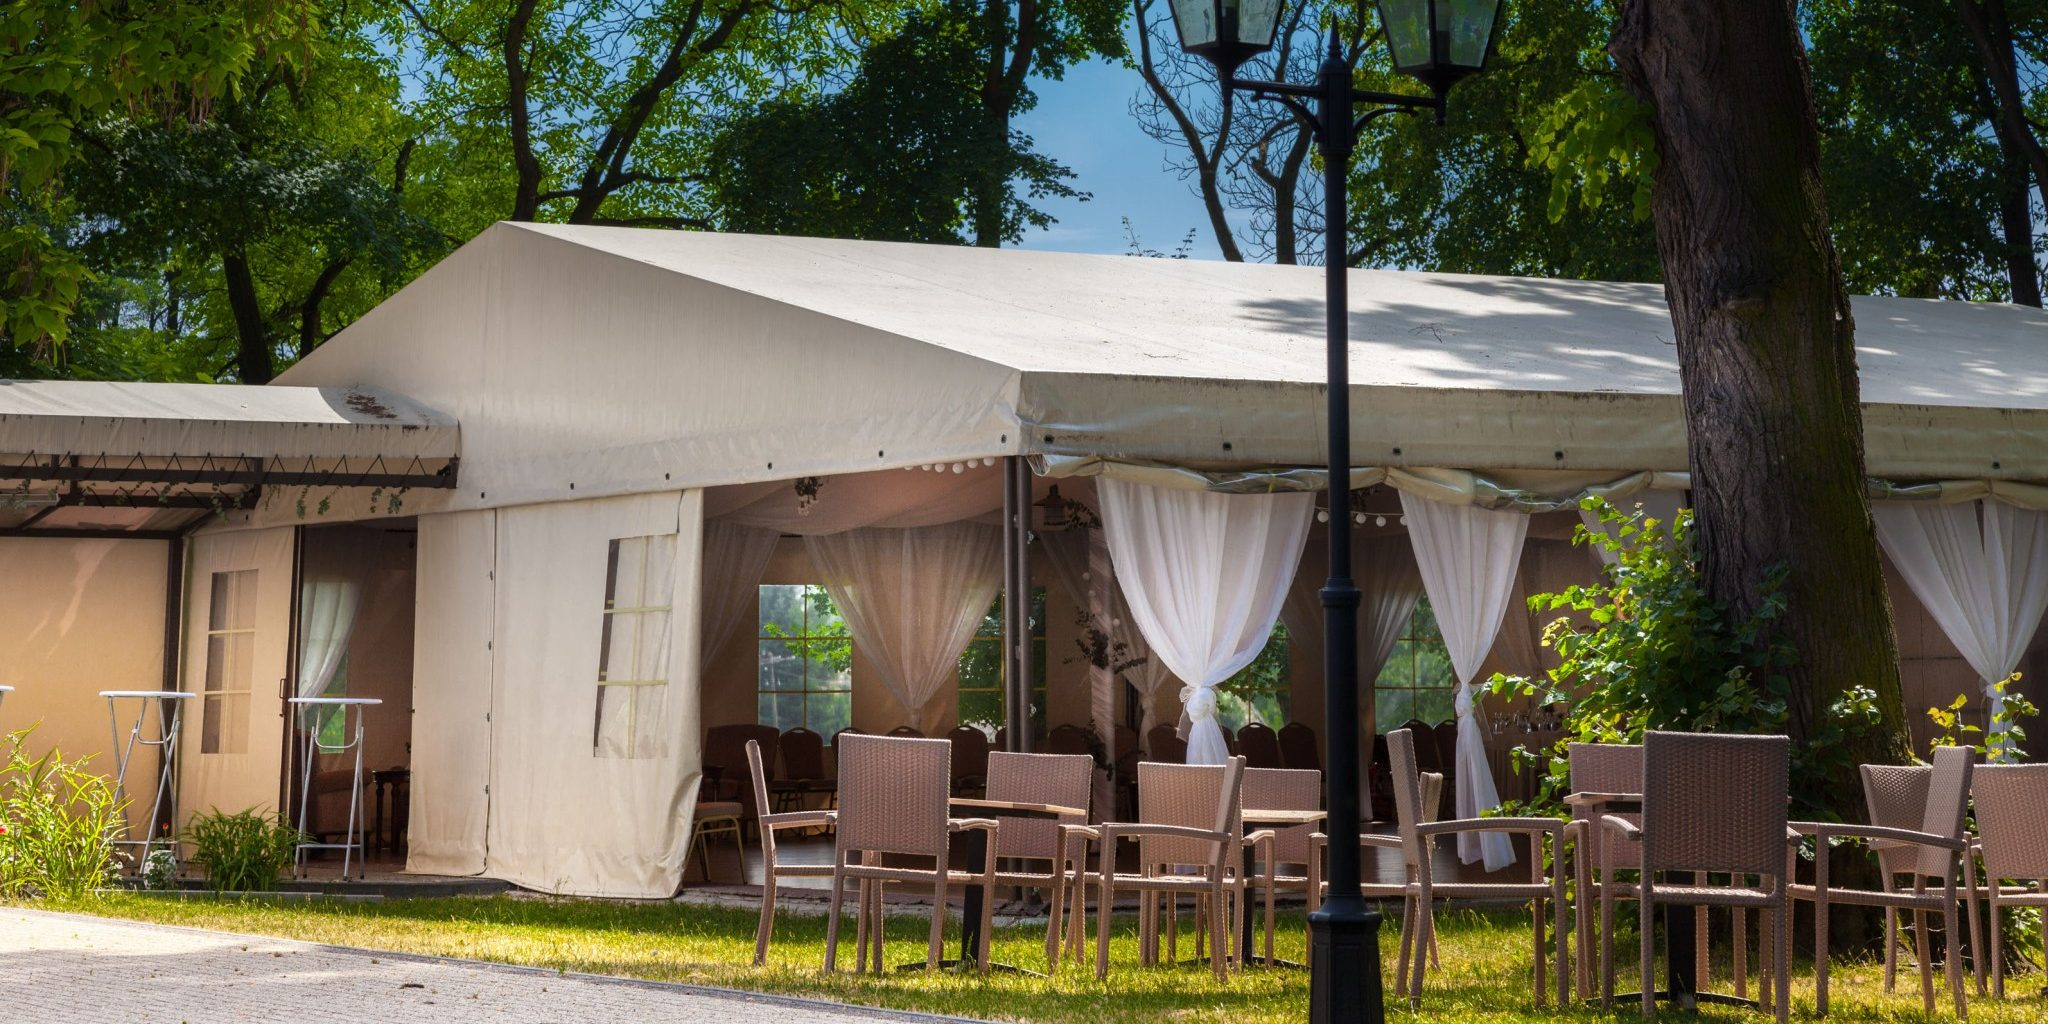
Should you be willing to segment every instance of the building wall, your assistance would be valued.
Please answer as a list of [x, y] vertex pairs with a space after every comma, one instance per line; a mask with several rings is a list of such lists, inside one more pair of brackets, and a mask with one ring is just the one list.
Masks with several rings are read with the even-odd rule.
[[[91, 756], [94, 765], [111, 774], [114, 762], [107, 701], [97, 695], [102, 689], [157, 690], [163, 686], [168, 541], [42, 538], [0, 538], [0, 682], [17, 687], [0, 702], [0, 731], [13, 732], [34, 727], [25, 744], [31, 757], [56, 748], [68, 759]], [[153, 749], [137, 747], [129, 770], [132, 778], [153, 779], [156, 762]], [[136, 702], [128, 701], [121, 710], [131, 713]]]

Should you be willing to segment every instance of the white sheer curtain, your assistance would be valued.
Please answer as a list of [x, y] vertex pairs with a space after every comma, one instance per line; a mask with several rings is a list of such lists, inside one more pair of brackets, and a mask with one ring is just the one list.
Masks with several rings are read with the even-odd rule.
[[[1108, 621], [1105, 630], [1112, 643], [1121, 645], [1123, 653], [1119, 661], [1132, 664], [1121, 677], [1137, 691], [1142, 719], [1138, 730], [1142, 739], [1156, 722], [1152, 698], [1175, 677], [1151, 648], [1132, 618], [1127, 599], [1115, 584], [1113, 567], [1108, 582]], [[1093, 553], [1094, 530], [1087, 539], [1069, 533], [1038, 537], [1043, 544], [1033, 552], [1042, 556], [1076, 607], [1092, 609], [1098, 582], [1090, 564]], [[1103, 629], [1105, 624], [1098, 622], [1097, 629]]]
[[[1460, 818], [1471, 818], [1500, 805], [1486, 754], [1483, 735], [1474, 714], [1477, 694], [1474, 680], [1498, 633], [1514, 589], [1528, 523], [1526, 514], [1433, 502], [1402, 491], [1401, 498], [1415, 558], [1460, 684], [1457, 696], [1456, 812]], [[1459, 856], [1466, 864], [1481, 859], [1489, 872], [1513, 864], [1515, 857], [1506, 834], [1460, 833]]]
[[1120, 586], [1129, 603], [1130, 616], [1163, 664], [1184, 682], [1182, 697], [1190, 764], [1223, 763], [1228, 750], [1216, 714], [1215, 688], [1254, 660], [1267, 642], [1300, 559], [1315, 504], [1311, 491], [1245, 495], [1159, 488], [1106, 478], [1098, 482], [1104, 529]]
[[[1950, 504], [1895, 502], [1875, 504], [1873, 510], [1879, 539], [1910, 588], [1981, 679], [1992, 715], [1999, 710], [2003, 699], [1991, 688], [2014, 672], [2048, 608], [2048, 513], [2016, 508], [1998, 501], [1978, 501]], [[1991, 743], [2002, 752], [2004, 737], [1992, 736]]]
[[1001, 583], [1001, 532], [995, 527], [970, 522], [905, 529], [867, 528], [805, 538], [807, 549], [818, 576], [849, 625], [855, 647], [880, 670], [882, 681], [926, 734], [942, 727], [943, 703], [937, 700], [945, 685], [954, 679], [958, 660], [990, 606]]
[[[301, 697], [321, 696], [333, 680], [347, 652], [359, 605], [361, 588], [355, 580], [336, 578], [309, 579], [302, 584], [300, 613], [299, 660], [295, 693]], [[302, 724], [312, 727], [317, 712], [302, 707]]]
[[779, 539], [778, 532], [720, 520], [704, 523], [700, 649], [702, 663], [708, 670], [741, 624], [758, 613], [759, 585]]

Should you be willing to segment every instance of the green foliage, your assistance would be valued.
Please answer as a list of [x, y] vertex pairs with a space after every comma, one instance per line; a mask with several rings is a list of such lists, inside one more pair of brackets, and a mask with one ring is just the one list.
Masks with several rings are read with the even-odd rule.
[[[1545, 627], [1543, 643], [1557, 650], [1562, 662], [1543, 682], [1496, 674], [1488, 684], [1495, 694], [1534, 694], [1541, 703], [1564, 702], [1569, 706], [1560, 738], [1549, 752], [1520, 752], [1523, 758], [1547, 756], [1547, 775], [1535, 805], [1557, 811], [1568, 788], [1567, 743], [1633, 743], [1650, 730], [1769, 734], [1785, 731], [1795, 652], [1771, 627], [1786, 613], [1782, 569], [1774, 572], [1756, 612], [1744, 621], [1730, 623], [1724, 607], [1706, 595], [1691, 534], [1691, 511], [1682, 509], [1669, 524], [1641, 512], [1625, 514], [1600, 498], [1588, 498], [1583, 507], [1597, 513], [1605, 532], [1577, 527], [1574, 543], [1595, 545], [1613, 556], [1601, 582], [1529, 597], [1531, 611], [1568, 611]], [[1823, 778], [1842, 765], [1848, 740], [1878, 723], [1875, 693], [1853, 686], [1822, 717], [1828, 725], [1794, 754], [1794, 778]], [[1802, 786], [1794, 795], [1809, 817], [1833, 814], [1825, 794]]]
[[66, 341], [68, 319], [91, 273], [86, 259], [65, 245], [64, 223], [73, 213], [66, 177], [89, 158], [83, 142], [89, 128], [113, 121], [146, 120], [166, 124], [201, 122], [257, 68], [273, 65], [290, 68], [302, 65], [311, 42], [308, 0], [96, 0], [16, 0], [0, 8], [0, 152], [0, 265], [9, 268], [0, 280], [0, 340], [48, 351]]
[[294, 865], [296, 845], [305, 840], [304, 834], [284, 821], [281, 815], [267, 816], [250, 809], [229, 815], [216, 809], [193, 818], [179, 839], [193, 848], [191, 861], [206, 872], [208, 885], [214, 892], [271, 891], [281, 876]]
[[1276, 623], [1263, 647], [1251, 663], [1217, 687], [1218, 718], [1226, 728], [1235, 729], [1255, 720], [1277, 729], [1290, 720], [1291, 694], [1289, 678], [1290, 646], [1289, 635], [1285, 623]]
[[[847, 87], [828, 94], [779, 97], [731, 121], [711, 146], [707, 172], [710, 194], [724, 226], [744, 232], [963, 244], [974, 240], [974, 205], [990, 180], [1001, 182], [1000, 237], [1014, 243], [1027, 227], [1044, 227], [1052, 221], [1032, 200], [1075, 197], [1071, 170], [1032, 148], [1031, 138], [1003, 124], [984, 99], [989, 48], [994, 44], [980, 1], [948, 0], [929, 12], [914, 13], [895, 34], [866, 48]], [[1012, 112], [1023, 112], [1035, 101], [1022, 84]]]
[[1537, 119], [1530, 134], [1528, 163], [1550, 173], [1551, 185], [1546, 211], [1551, 223], [1564, 222], [1576, 199], [1587, 209], [1598, 208], [1613, 190], [1628, 194], [1631, 218], [1641, 222], [1650, 216], [1651, 185], [1657, 162], [1648, 108], [1609, 79], [1597, 77], [1583, 81], [1553, 101]]
[[[1988, 731], [1964, 721], [1963, 712], [1969, 702], [1968, 694], [1960, 694], [1945, 708], [1927, 708], [1927, 715], [1941, 733], [1930, 741], [1930, 749], [1946, 746], [1968, 746], [1986, 759], [2001, 761], [2017, 761], [2025, 758], [2023, 743], [2027, 736], [2019, 721], [2038, 715], [2038, 709], [2022, 695], [2009, 690], [2022, 676], [2016, 672], [1991, 687], [2000, 698], [1990, 718]], [[1972, 736], [1983, 737], [1972, 742]]]
[[24, 749], [32, 729], [9, 734], [4, 765], [0, 765], [0, 898], [35, 896], [59, 899], [81, 899], [107, 886], [115, 870], [114, 840], [123, 826], [123, 806], [108, 778], [90, 769], [89, 758], [67, 762], [55, 749], [32, 759]]

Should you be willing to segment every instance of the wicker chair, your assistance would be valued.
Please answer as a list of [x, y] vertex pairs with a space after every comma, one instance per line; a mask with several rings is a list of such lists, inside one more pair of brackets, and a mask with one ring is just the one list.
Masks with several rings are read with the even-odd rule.
[[1316, 733], [1311, 727], [1299, 722], [1291, 722], [1279, 729], [1277, 735], [1284, 768], [1321, 771], [1321, 765]]
[[1155, 726], [1146, 733], [1146, 759], [1153, 762], [1178, 764], [1186, 762], [1186, 742], [1180, 738], [1174, 725], [1161, 724]]
[[[1861, 769], [1868, 818], [1871, 824], [1883, 827], [1915, 829], [1921, 825], [1925, 811], [1932, 768], [1926, 765], [1863, 765]], [[1885, 892], [1894, 891], [1898, 876], [1910, 873], [1918, 861], [1918, 850], [1908, 845], [1875, 839], [1869, 845], [1879, 858], [1881, 884]], [[1899, 948], [1898, 908], [1884, 907], [1885, 991], [1894, 992]], [[1982, 948], [1973, 935], [1972, 949]], [[1971, 924], [1974, 929], [1976, 918], [1972, 915]], [[1983, 958], [1973, 957], [1980, 965]]]
[[[1278, 890], [1303, 891], [1312, 908], [1319, 903], [1320, 878], [1318, 848], [1313, 838], [1320, 833], [1311, 825], [1270, 830], [1270, 839], [1254, 844], [1255, 870], [1246, 884], [1263, 892], [1264, 899], [1264, 956], [1270, 961], [1273, 956], [1275, 897]], [[1322, 809], [1322, 780], [1320, 771], [1300, 769], [1262, 769], [1246, 768], [1242, 784], [1243, 805], [1263, 809], [1314, 811]], [[1281, 873], [1281, 866], [1301, 866], [1300, 874]]]
[[[1591, 999], [1594, 979], [1593, 959], [1588, 953], [1597, 947], [1592, 914], [1608, 875], [1616, 866], [1606, 857], [1605, 834], [1592, 807], [1574, 807], [1573, 820], [1566, 825], [1565, 837], [1572, 847], [1576, 888], [1577, 976], [1580, 998]], [[1570, 787], [1574, 793], [1642, 793], [1643, 784], [1643, 755], [1641, 745], [1572, 743], [1567, 746]], [[1640, 826], [1640, 814], [1623, 815]], [[1747, 959], [1738, 952], [1738, 964]], [[1637, 865], [1623, 865], [1633, 871]]]
[[[1059, 846], [1065, 856], [1060, 873], [1062, 888], [1094, 884], [1097, 888], [1096, 973], [1099, 980], [1107, 977], [1111, 910], [1118, 889], [1135, 890], [1141, 894], [1140, 935], [1141, 961], [1148, 966], [1157, 963], [1159, 895], [1176, 902], [1186, 894], [1208, 903], [1208, 941], [1211, 969], [1219, 981], [1228, 979], [1230, 943], [1238, 934], [1245, 883], [1240, 862], [1243, 844], [1271, 834], [1244, 835], [1241, 817], [1242, 757], [1232, 757], [1224, 765], [1189, 765], [1143, 762], [1138, 766], [1140, 822], [1060, 827]], [[1116, 870], [1117, 847], [1124, 839], [1138, 842], [1138, 871], [1126, 873]], [[1084, 840], [1096, 841], [1100, 849], [1099, 869], [1089, 873], [1081, 860]], [[1072, 948], [1078, 957], [1079, 929], [1075, 929]]]
[[[1791, 885], [1792, 896], [1815, 902], [1815, 958], [1816, 1014], [1824, 1016], [1828, 1010], [1829, 976], [1828, 935], [1830, 905], [1836, 903], [1912, 910], [1925, 1011], [1932, 1014], [1935, 1002], [1927, 935], [1927, 911], [1942, 913], [1946, 978], [1960, 1019], [1968, 1013], [1961, 975], [1962, 952], [1957, 914], [1959, 875], [1968, 850], [1965, 822], [1974, 753], [1967, 748], [1951, 746], [1935, 749], [1917, 829], [1799, 821], [1790, 826], [1800, 834], [1814, 836], [1820, 855], [1816, 856], [1814, 885]], [[1887, 844], [1879, 852], [1881, 869], [1911, 875], [1912, 891], [1896, 891], [1889, 876], [1882, 890], [1842, 888], [1831, 884], [1828, 850], [1837, 838], [1858, 838]], [[1890, 780], [1885, 765], [1863, 767], [1866, 796]], [[1927, 883], [1938, 880], [1940, 890], [1929, 892]], [[1883, 797], [1871, 802], [1893, 802]]]
[[[1005, 816], [999, 809], [986, 812], [1003, 823], [1004, 859], [1011, 862], [1010, 869], [997, 871], [996, 885], [1040, 889], [1050, 894], [1046, 953], [1049, 965], [1057, 963], [1064, 890], [1060, 878], [1059, 827], [1087, 824], [1095, 764], [1088, 755], [992, 752], [987, 755], [987, 799], [1078, 808], [1082, 813], [1053, 819]], [[1028, 868], [1017, 865], [1019, 861], [1032, 862]], [[1031, 870], [1042, 861], [1043, 870]]]
[[2004, 963], [2003, 928], [1999, 926], [1999, 907], [2038, 907], [2048, 917], [2048, 799], [2048, 763], [2021, 765], [1999, 764], [1976, 767], [1973, 779], [1974, 800], [1984, 867], [1982, 892], [1989, 910], [1989, 956], [1992, 972], [1992, 995], [2003, 999]]
[[[757, 930], [754, 966], [759, 967], [765, 963], [772, 932], [778, 880], [784, 878], [810, 877], [832, 877], [831, 865], [783, 864], [778, 858], [776, 834], [781, 829], [831, 826], [837, 812], [826, 810], [814, 810], [759, 815], [756, 820], [762, 848], [763, 864], [761, 912]], [[759, 741], [748, 740], [745, 750], [758, 806], [767, 806], [766, 773], [761, 770], [763, 754]]]
[[1238, 752], [1246, 758], [1247, 769], [1283, 769], [1284, 763], [1277, 735], [1270, 727], [1258, 722], [1250, 722], [1238, 730]]
[[[1409, 927], [1403, 927], [1399, 969], [1406, 978], [1410, 1008], [1419, 1008], [1428, 950], [1434, 939], [1434, 901], [1445, 897], [1529, 901], [1533, 923], [1533, 988], [1539, 1005], [1547, 1000], [1544, 905], [1548, 900], [1554, 917], [1553, 932], [1559, 943], [1555, 977], [1561, 1003], [1569, 991], [1564, 910], [1565, 889], [1562, 870], [1545, 875], [1541, 837], [1548, 837], [1553, 861], [1561, 850], [1563, 824], [1554, 818], [1504, 817], [1424, 821], [1424, 790], [1415, 755], [1417, 737], [1404, 728], [1388, 734], [1397, 809], [1398, 836], [1413, 895], [1408, 908]], [[1465, 832], [1508, 832], [1529, 836], [1531, 880], [1527, 883], [1435, 882], [1431, 856], [1437, 837]]]
[[[1789, 741], [1786, 737], [1652, 732], [1645, 737], [1641, 825], [1621, 815], [1604, 815], [1601, 824], [1609, 835], [1601, 842], [1626, 844], [1606, 849], [1611, 861], [1641, 866], [1639, 881], [1632, 886], [1607, 878], [1601, 892], [1602, 1001], [1611, 1006], [1614, 976], [1612, 913], [1615, 898], [1631, 891], [1638, 901], [1645, 924], [1639, 928], [1640, 1011], [1645, 1019], [1654, 1015], [1654, 928], [1647, 924], [1658, 903], [1756, 909], [1763, 913], [1763, 947], [1776, 992], [1771, 1002], [1781, 1023], [1788, 1017], [1791, 896], [1789, 882], [1795, 853], [1789, 841], [1785, 809], [1789, 791]], [[1727, 885], [1661, 883], [1657, 877], [1663, 872], [1730, 874]]]
[[[1361, 831], [1359, 836], [1365, 877], [1361, 881], [1361, 896], [1372, 899], [1398, 899], [1404, 901], [1404, 921], [1412, 923], [1414, 871], [1404, 863], [1404, 880], [1399, 882], [1374, 882], [1369, 866], [1375, 863], [1380, 849], [1402, 850], [1400, 835]], [[1327, 895], [1327, 835], [1319, 832], [1311, 837], [1313, 859], [1310, 863], [1310, 876], [1313, 880], [1308, 909], [1315, 910]], [[1422, 823], [1437, 821], [1445, 778], [1439, 773], [1421, 773], [1419, 809]], [[1433, 932], [1427, 942], [1431, 968], [1440, 968], [1436, 938]], [[1399, 995], [1407, 995], [1407, 971], [1397, 971], [1395, 993]]]
[[[858, 881], [861, 925], [856, 969], [865, 969], [870, 960], [870, 940], [874, 969], [882, 970], [881, 885], [888, 883], [924, 883], [935, 889], [926, 965], [935, 967], [941, 958], [948, 888], [955, 886], [983, 886], [981, 935], [991, 939], [999, 823], [989, 819], [954, 819], [949, 814], [951, 744], [944, 740], [848, 735], [839, 738], [839, 796], [824, 970], [835, 971], [845, 881]], [[985, 869], [977, 875], [949, 869], [949, 837], [967, 829], [987, 832]], [[929, 858], [932, 867], [896, 866], [883, 863], [887, 857]], [[992, 941], [983, 941], [980, 951], [980, 969], [986, 974]]]
[[830, 794], [834, 786], [825, 769], [823, 736], [799, 726], [782, 733], [778, 740], [782, 762], [783, 775], [772, 782], [769, 788], [777, 801], [772, 805], [778, 811], [801, 809], [807, 797], [817, 794]]
[[945, 738], [953, 744], [951, 788], [956, 795], [963, 795], [969, 792], [984, 790], [988, 783], [990, 751], [987, 733], [973, 726], [961, 725], [951, 730]]

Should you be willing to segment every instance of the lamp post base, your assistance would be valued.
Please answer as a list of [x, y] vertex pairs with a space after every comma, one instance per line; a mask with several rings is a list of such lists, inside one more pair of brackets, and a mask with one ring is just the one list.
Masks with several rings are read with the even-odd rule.
[[1308, 916], [1311, 969], [1310, 1024], [1381, 1024], [1384, 1020], [1378, 935], [1382, 916], [1358, 897], [1330, 899]]

